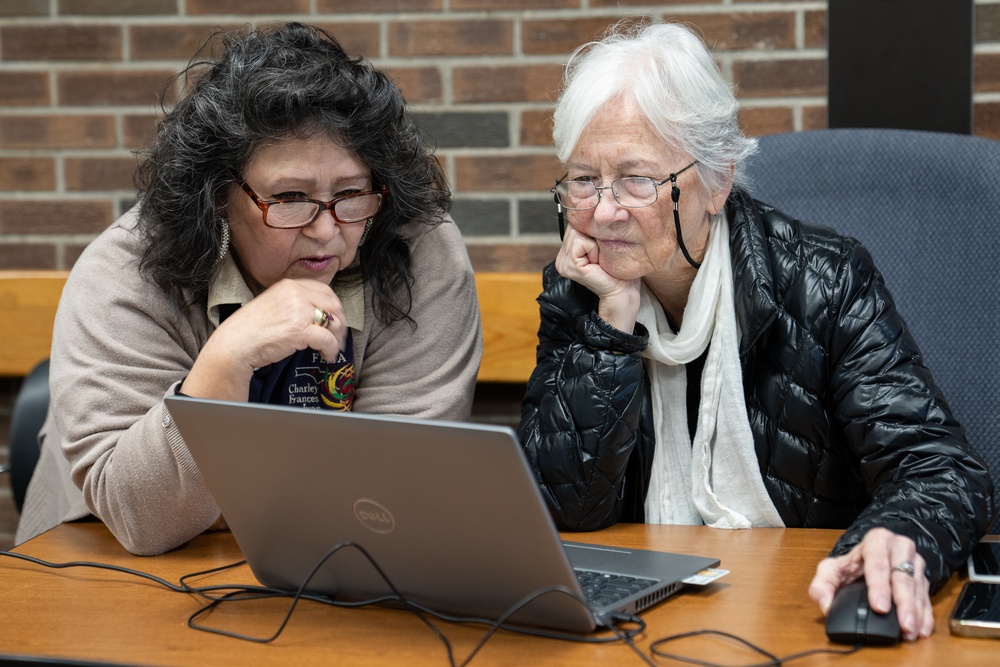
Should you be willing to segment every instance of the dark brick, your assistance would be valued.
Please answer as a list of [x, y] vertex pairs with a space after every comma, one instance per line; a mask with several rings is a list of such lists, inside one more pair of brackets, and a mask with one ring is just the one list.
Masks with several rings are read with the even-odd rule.
[[440, 148], [469, 147], [504, 147], [510, 145], [508, 114], [504, 112], [423, 112], [412, 115], [431, 145]]
[[440, 69], [432, 67], [395, 67], [391, 68], [383, 68], [383, 72], [398, 86], [409, 103], [440, 103], [443, 98], [443, 88]]
[[810, 130], [824, 129], [828, 128], [827, 108], [824, 104], [823, 106], [807, 106], [802, 109], [802, 130]]
[[806, 48], [826, 48], [828, 36], [827, 29], [827, 14], [825, 10], [805, 11], [805, 35], [804, 44]]
[[0, 106], [45, 106], [50, 104], [49, 83], [49, 75], [45, 72], [0, 72]]
[[334, 36], [348, 55], [355, 56], [363, 56], [369, 59], [377, 57], [380, 53], [380, 27], [377, 23], [339, 22], [314, 23]]
[[740, 97], [766, 97], [800, 95], [825, 96], [827, 81], [826, 59], [801, 59], [751, 61], [740, 61], [733, 64], [734, 77]]
[[529, 191], [536, 192], [546, 192], [559, 174], [559, 165], [554, 155], [544, 154], [522, 155], [498, 155], [456, 156], [454, 160], [455, 185], [457, 190], [463, 192], [481, 191], [490, 192]]
[[469, 199], [458, 196], [453, 201], [451, 212], [453, 218], [464, 236], [510, 236], [512, 231], [510, 217], [510, 205], [508, 200], [502, 199], [483, 200], [479, 199]]
[[390, 23], [388, 41], [390, 54], [396, 56], [440, 56], [511, 55], [513, 51], [513, 26], [510, 20], [469, 20], [403, 21]]
[[56, 269], [56, 246], [49, 244], [27, 243], [5, 243], [0, 240], [0, 268], [35, 269]]
[[556, 21], [548, 20], [524, 20], [522, 28], [522, 50], [528, 55], [542, 54], [560, 54], [569, 53], [579, 46], [602, 36], [609, 27], [618, 23], [619, 19], [606, 17], [567, 19]]
[[1000, 4], [981, 4], [977, 3], [975, 10], [975, 38], [976, 42], [985, 42], [1000, 41]]
[[454, 101], [460, 103], [509, 102], [549, 102], [555, 98], [560, 87], [563, 67], [559, 65], [528, 65], [524, 66], [499, 66], [495, 67], [481, 66], [458, 67], [452, 72]]
[[98, 233], [107, 227], [114, 219], [112, 206], [109, 201], [73, 200], [60, 200], [57, 204], [49, 200], [0, 200], [0, 232], [7, 234], [75, 234]]
[[455, 10], [503, 10], [507, 11], [517, 9], [524, 10], [557, 9], [561, 8], [572, 9], [579, 7], [579, 0], [451, 0], [450, 9]]
[[[795, 29], [795, 14], [791, 12], [737, 12], [725, 13], [687, 14], [676, 17], [691, 27], [713, 50], [750, 49], [782, 49], [794, 47]], [[598, 37], [610, 26], [618, 24], [619, 19], [584, 19], [554, 22], [543, 21], [525, 22], [531, 29], [541, 31], [529, 33], [526, 26], [525, 50], [538, 44], [539, 53], [552, 53], [567, 52], [579, 45]], [[634, 23], [642, 19], [628, 19], [625, 24]]]
[[704, 41], [713, 49], [718, 50], [751, 49], [787, 49], [795, 47], [795, 14], [791, 12], [739, 12], [706, 14], [684, 18], [702, 30]]
[[59, 0], [59, 14], [66, 16], [72, 15], [89, 16], [133, 16], [174, 15], [178, 14], [178, 0]]
[[1000, 90], [1000, 54], [996, 53], [983, 53], [975, 55], [974, 61], [974, 88], [975, 92], [995, 92]]
[[205, 24], [163, 25], [137, 25], [129, 27], [130, 39], [130, 54], [132, 59], [137, 61], [148, 60], [181, 60], [185, 62], [196, 54], [208, 58], [218, 57], [222, 49], [221, 39], [211, 39], [221, 32], [229, 30], [238, 30], [243, 27], [236, 23], [221, 25], [214, 23]]
[[32, 116], [0, 116], [0, 147], [8, 149], [41, 149], [106, 148], [116, 146], [115, 121], [112, 116]]
[[67, 190], [75, 192], [119, 190], [134, 190], [134, 174], [137, 164], [135, 157], [73, 157], [65, 159], [65, 177]]
[[739, 124], [744, 134], [748, 136], [760, 136], [779, 133], [790, 132], [794, 130], [794, 119], [792, 109], [785, 107], [762, 107], [760, 108], [741, 108], [739, 115]]
[[158, 108], [163, 95], [167, 95], [166, 103], [170, 104], [176, 98], [173, 86], [168, 86], [176, 72], [168, 70], [155, 70], [151, 71], [123, 71], [61, 72], [57, 74], [57, 88], [60, 105], [102, 106], [109, 105], [140, 105], [152, 108]]
[[20, 26], [11, 25], [0, 28], [0, 53], [4, 60], [13, 61], [41, 60], [58, 61], [113, 61], [122, 59], [122, 30], [116, 26], [48, 24], [43, 26], [31, 25]]
[[86, 248], [88, 244], [69, 243], [71, 244], [66, 244], [63, 250], [63, 264], [60, 268], [66, 270], [72, 269], [82, 253]]
[[310, 0], [186, 0], [185, 6], [187, 15], [218, 15], [222, 16], [257, 15], [275, 15], [306, 14], [310, 12]]
[[143, 148], [150, 145], [154, 137], [157, 122], [161, 117], [158, 115], [126, 115], [123, 119], [123, 133], [122, 142], [124, 147], [131, 149]]
[[49, 0], [3, 0], [0, 4], [0, 17], [37, 16], [48, 16], [50, 13], [50, 4]]
[[[558, 235], [558, 222], [556, 205], [550, 196], [540, 199], [520, 199], [517, 206], [518, 214], [518, 235], [533, 234], [543, 234]], [[539, 266], [539, 270], [543, 267]]]
[[317, 0], [317, 12], [324, 13], [401, 12], [439, 11], [443, 9], [443, 0]]
[[[690, 4], [691, 0], [661, 0], [655, 4], [649, 0], [589, 0], [589, 7], [598, 8], [606, 7], [613, 8], [641, 6], [648, 6], [653, 4], [664, 5]], [[723, 0], [701, 0], [701, 4], [721, 3]]]
[[986, 102], [974, 104], [974, 112], [973, 133], [974, 135], [996, 140], [1000, 140], [1000, 102]]
[[551, 108], [543, 109], [530, 109], [522, 111], [520, 126], [520, 144], [526, 146], [552, 146], [552, 116], [553, 112]]
[[38, 157], [6, 157], [0, 159], [0, 191], [43, 191], [55, 189], [55, 164], [53, 159]]

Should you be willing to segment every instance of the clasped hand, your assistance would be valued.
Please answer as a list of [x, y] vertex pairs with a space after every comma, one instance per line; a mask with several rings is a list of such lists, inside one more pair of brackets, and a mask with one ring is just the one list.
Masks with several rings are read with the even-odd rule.
[[555, 267], [560, 275], [587, 288], [599, 298], [598, 315], [605, 321], [623, 331], [632, 332], [638, 312], [640, 280], [622, 280], [611, 275], [600, 265], [600, 248], [594, 239], [579, 232], [573, 226], [568, 226], [565, 232], [562, 244], [555, 260]]
[[[227, 318], [210, 337], [196, 360], [183, 384], [183, 393], [193, 396], [226, 400], [246, 400], [250, 379], [255, 369], [277, 362], [302, 349], [311, 348], [329, 360], [335, 359], [346, 344], [348, 330], [341, 301], [327, 284], [309, 279], [296, 280], [286, 279], [276, 283]], [[317, 309], [329, 316], [316, 320]]]

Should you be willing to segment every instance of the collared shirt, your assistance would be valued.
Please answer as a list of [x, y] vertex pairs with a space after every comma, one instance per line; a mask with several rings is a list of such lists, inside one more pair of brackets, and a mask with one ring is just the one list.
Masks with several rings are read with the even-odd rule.
[[[348, 329], [347, 343], [336, 359], [326, 360], [317, 352], [309, 348], [298, 351], [282, 360], [254, 370], [249, 389], [249, 401], [254, 402], [348, 411], [352, 409], [355, 389], [353, 330], [361, 332], [364, 325], [364, 293], [360, 280], [356, 286], [338, 287]], [[217, 275], [210, 284], [207, 307], [209, 320], [216, 326], [220, 325], [227, 317], [254, 298], [231, 255], [227, 254]]]

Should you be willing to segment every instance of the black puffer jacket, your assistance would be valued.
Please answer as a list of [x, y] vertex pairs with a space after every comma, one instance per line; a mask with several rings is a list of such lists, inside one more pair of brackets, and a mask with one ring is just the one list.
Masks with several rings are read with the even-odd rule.
[[[832, 554], [846, 553], [871, 528], [880, 526], [912, 538], [927, 563], [932, 590], [937, 590], [964, 561], [972, 544], [985, 533], [993, 514], [993, 487], [984, 463], [969, 449], [964, 432], [932, 379], [868, 252], [855, 241], [795, 220], [736, 191], [727, 203], [746, 404], [763, 481], [786, 526], [847, 528]], [[594, 530], [622, 521], [642, 523], [655, 441], [648, 383], [640, 355], [649, 337], [641, 324], [632, 336], [612, 327], [596, 316], [596, 295], [559, 275], [551, 264], [545, 269], [537, 361], [524, 398], [519, 436], [558, 526], [564, 530]]]

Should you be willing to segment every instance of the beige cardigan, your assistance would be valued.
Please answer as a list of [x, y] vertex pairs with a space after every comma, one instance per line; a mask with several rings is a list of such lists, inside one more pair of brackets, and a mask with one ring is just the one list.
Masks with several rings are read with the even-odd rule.
[[[160, 554], [180, 545], [212, 526], [220, 512], [163, 403], [187, 374], [215, 326], [206, 302], [179, 310], [161, 289], [140, 278], [137, 267], [140, 251], [134, 208], [91, 243], [74, 266], [62, 296], [55, 321], [50, 373], [51, 404], [42, 435], [42, 454], [29, 487], [15, 540], [18, 544], [61, 523], [93, 514], [103, 520], [127, 550], [140, 555]], [[434, 227], [412, 225], [409, 241], [414, 275], [411, 316], [417, 327], [403, 321], [386, 327], [374, 319], [370, 289], [352, 290], [333, 284], [343, 301], [354, 341], [356, 390], [355, 411], [455, 420], [468, 419], [483, 346], [473, 272], [458, 228], [450, 221]]]

